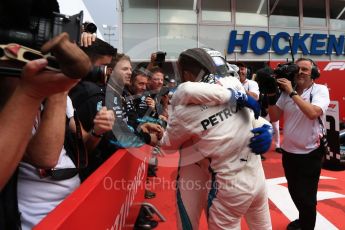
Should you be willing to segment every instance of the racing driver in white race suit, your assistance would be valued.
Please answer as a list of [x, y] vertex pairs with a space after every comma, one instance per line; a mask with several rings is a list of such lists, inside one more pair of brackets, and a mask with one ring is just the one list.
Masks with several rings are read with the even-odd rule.
[[[267, 230], [272, 229], [271, 225], [265, 179], [260, 157], [258, 154], [266, 152], [271, 144], [272, 138], [271, 127], [267, 121], [261, 118], [256, 120], [251, 110], [245, 107], [253, 108], [240, 82], [235, 77], [221, 77], [217, 76], [216, 66], [221, 62], [210, 55], [210, 50], [195, 48], [181, 52], [178, 63], [183, 83], [178, 88], [172, 99], [172, 112], [169, 116], [168, 126], [160, 142], [161, 147], [164, 152], [180, 150], [180, 159], [177, 188], [178, 224], [179, 229], [198, 229], [201, 212], [207, 208], [208, 224], [209, 229], [240, 229], [240, 220], [242, 216], [246, 218], [249, 228], [257, 230]], [[190, 181], [195, 182], [191, 187]], [[211, 184], [207, 183], [211, 177]], [[239, 110], [238, 105], [243, 105]]]

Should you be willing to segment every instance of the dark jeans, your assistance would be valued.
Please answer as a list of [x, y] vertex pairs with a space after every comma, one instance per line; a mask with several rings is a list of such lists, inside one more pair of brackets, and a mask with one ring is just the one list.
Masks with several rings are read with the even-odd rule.
[[283, 156], [282, 160], [285, 174], [288, 184], [288, 189], [292, 199], [297, 208], [299, 212], [299, 218], [302, 230], [313, 230], [315, 225], [316, 217], [317, 193], [319, 179], [321, 170], [322, 162], [322, 150], [319, 148], [307, 154], [297, 154], [289, 153], [283, 150]]

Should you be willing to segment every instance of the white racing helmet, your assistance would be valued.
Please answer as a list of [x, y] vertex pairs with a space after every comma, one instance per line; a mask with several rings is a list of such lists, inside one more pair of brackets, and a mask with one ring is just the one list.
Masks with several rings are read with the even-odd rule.
[[188, 56], [189, 58], [193, 59], [201, 65], [207, 72], [200, 80], [203, 82], [216, 83], [217, 79], [230, 76], [235, 76], [238, 74], [235, 70], [235, 66], [232, 67], [228, 65], [224, 58], [220, 52], [211, 48], [193, 48], [186, 50], [180, 54], [180, 58], [184, 56]]
[[227, 64], [229, 71], [230, 76], [232, 76], [238, 79], [239, 79], [239, 73], [238, 75], [239, 67], [237, 65], [233, 64], [231, 64], [227, 63]]
[[212, 58], [216, 67], [216, 74], [218, 77], [222, 77], [231, 76], [236, 77], [238, 80], [239, 78], [238, 71], [239, 69], [237, 65], [227, 63], [220, 52], [211, 48], [203, 48]]
[[212, 59], [216, 69], [214, 74], [215, 74], [219, 77], [224, 77], [229, 75], [229, 70], [227, 64], [227, 63], [224, 58], [220, 52], [211, 48], [203, 48], [201, 49], [205, 50], [207, 54], [209, 54]]

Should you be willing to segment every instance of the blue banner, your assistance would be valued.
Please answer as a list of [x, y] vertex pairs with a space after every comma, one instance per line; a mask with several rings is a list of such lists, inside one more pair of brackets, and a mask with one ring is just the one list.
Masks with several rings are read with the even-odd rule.
[[[337, 55], [344, 55], [344, 42], [345, 36], [341, 35], [337, 37], [335, 35], [321, 34], [316, 33], [314, 34], [307, 33], [305, 34], [295, 33], [291, 35], [286, 32], [280, 32], [274, 35], [270, 35], [267, 31], [259, 31], [251, 35], [249, 30], [244, 32], [241, 38], [238, 38], [238, 34], [236, 30], [232, 30], [229, 37], [228, 54], [234, 53], [236, 47], [242, 54], [247, 53], [248, 49], [252, 50], [255, 54], [260, 55], [264, 54], [270, 51], [270, 50], [279, 55], [283, 55], [290, 52], [289, 39], [291, 39], [292, 46], [291, 50], [294, 55], [300, 50], [305, 55], [331, 55], [333, 51]], [[310, 42], [305, 42], [310, 39]]]

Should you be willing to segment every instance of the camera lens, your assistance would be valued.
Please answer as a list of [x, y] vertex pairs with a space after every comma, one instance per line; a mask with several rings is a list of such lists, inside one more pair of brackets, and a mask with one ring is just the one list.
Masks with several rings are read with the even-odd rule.
[[84, 23], [84, 31], [90, 33], [96, 33], [97, 29], [97, 27], [94, 23], [88, 22], [90, 23]]

